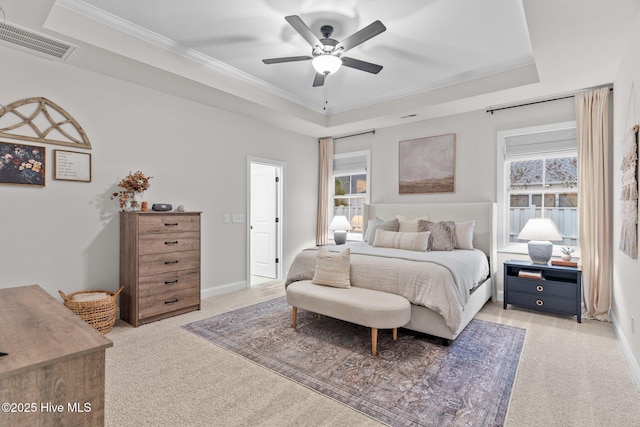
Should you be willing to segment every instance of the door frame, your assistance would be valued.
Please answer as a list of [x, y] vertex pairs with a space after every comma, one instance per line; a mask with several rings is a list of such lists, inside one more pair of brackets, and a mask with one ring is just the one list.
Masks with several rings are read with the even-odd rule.
[[253, 156], [247, 156], [247, 218], [246, 227], [247, 239], [246, 270], [246, 287], [251, 288], [251, 196], [252, 178], [251, 174], [252, 164], [260, 164], [274, 167], [278, 169], [279, 180], [276, 194], [277, 194], [276, 208], [278, 213], [279, 222], [276, 231], [276, 256], [279, 261], [276, 266], [276, 279], [283, 279], [283, 266], [284, 262], [283, 257], [284, 249], [284, 226], [285, 222], [284, 213], [285, 171], [285, 162], [277, 160]]

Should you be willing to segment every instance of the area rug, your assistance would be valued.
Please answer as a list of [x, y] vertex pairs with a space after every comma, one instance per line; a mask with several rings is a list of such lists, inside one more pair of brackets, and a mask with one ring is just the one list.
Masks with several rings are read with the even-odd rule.
[[400, 329], [397, 342], [392, 340], [391, 331], [380, 330], [378, 340], [378, 357], [371, 356], [370, 329], [357, 325], [299, 310], [297, 329], [291, 328], [291, 308], [282, 297], [185, 325], [185, 329], [217, 345], [240, 355], [287, 378], [345, 404], [375, 419], [392, 426], [503, 426], [525, 335], [524, 329], [474, 319], [450, 346], [443, 346], [436, 338]]

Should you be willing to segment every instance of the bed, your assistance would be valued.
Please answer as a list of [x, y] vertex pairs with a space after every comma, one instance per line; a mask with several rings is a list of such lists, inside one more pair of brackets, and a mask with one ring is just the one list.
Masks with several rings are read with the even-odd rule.
[[[455, 249], [451, 251], [420, 251], [375, 247], [365, 242], [350, 242], [345, 245], [326, 245], [328, 251], [337, 252], [349, 248], [351, 252], [351, 285], [402, 295], [411, 302], [411, 318], [404, 328], [443, 338], [447, 342], [455, 339], [487, 301], [496, 297], [494, 279], [496, 275], [496, 209], [494, 203], [486, 202], [469, 203], [397, 203], [365, 205], [363, 214], [364, 234], [371, 218], [386, 220], [401, 216], [408, 219], [425, 218], [432, 222], [449, 221], [460, 223], [476, 222], [473, 231], [473, 249]], [[317, 248], [301, 251], [294, 260], [288, 274], [285, 286], [295, 281], [313, 279]]]

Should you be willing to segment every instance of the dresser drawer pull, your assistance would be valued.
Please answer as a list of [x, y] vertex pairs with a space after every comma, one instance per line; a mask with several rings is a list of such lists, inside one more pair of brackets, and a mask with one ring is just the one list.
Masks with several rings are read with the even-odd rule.
[[539, 306], [543, 306], [544, 302], [542, 300], [538, 299], [537, 301], [536, 299], [536, 304]]
[[536, 289], [538, 292], [542, 292], [544, 291], [544, 287], [541, 285], [537, 285]]
[[167, 285], [178, 283], [179, 279], [174, 279], [176, 280], [166, 281], [165, 280], [164, 284]]
[[176, 261], [165, 261], [164, 264], [167, 265], [175, 264], [179, 263], [179, 260], [174, 260]]
[[180, 224], [178, 223], [165, 223], [165, 225], [164, 223], [165, 227], [172, 227], [177, 226]]
[[170, 304], [178, 302], [179, 299], [178, 298], [174, 298], [174, 299], [163, 302], [166, 304]]
[[169, 242], [164, 242], [165, 245], [174, 245], [178, 244], [178, 241], [167, 241]]

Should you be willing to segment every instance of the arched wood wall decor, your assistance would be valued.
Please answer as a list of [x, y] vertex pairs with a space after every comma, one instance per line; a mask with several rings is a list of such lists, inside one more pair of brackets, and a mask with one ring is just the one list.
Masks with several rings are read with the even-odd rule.
[[59, 106], [44, 97], [33, 97], [14, 102], [5, 107], [0, 107], [0, 137], [81, 148], [86, 149], [91, 149], [91, 144], [85, 132], [75, 119]]

